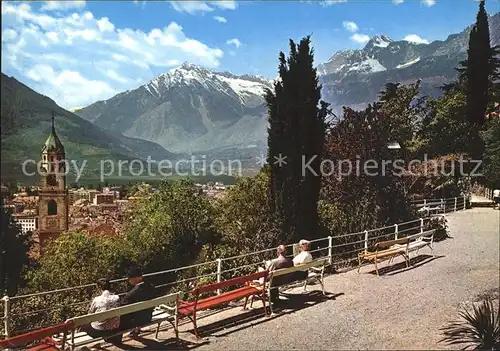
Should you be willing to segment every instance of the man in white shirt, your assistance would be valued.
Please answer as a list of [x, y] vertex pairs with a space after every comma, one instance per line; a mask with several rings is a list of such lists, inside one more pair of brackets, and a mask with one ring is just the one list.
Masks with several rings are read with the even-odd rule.
[[299, 247], [301, 252], [296, 256], [293, 259], [294, 266], [311, 262], [313, 260], [312, 256], [310, 252], [310, 242], [306, 240], [303, 239], [299, 241]]
[[[119, 300], [120, 300], [119, 296], [111, 293], [110, 290], [110, 282], [105, 279], [100, 279], [97, 283], [97, 285], [100, 295], [94, 298], [88, 312], [89, 314], [106, 311], [120, 306]], [[83, 328], [90, 336], [94, 338], [106, 336], [119, 329], [120, 323], [120, 317], [115, 317], [102, 321], [95, 321]]]
[[500, 189], [495, 189], [493, 192], [493, 200], [495, 205], [495, 209], [498, 205], [500, 208]]

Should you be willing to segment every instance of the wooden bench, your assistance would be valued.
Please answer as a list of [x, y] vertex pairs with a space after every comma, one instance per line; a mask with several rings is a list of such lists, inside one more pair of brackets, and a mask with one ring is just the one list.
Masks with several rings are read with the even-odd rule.
[[415, 251], [418, 256], [418, 251], [426, 246], [430, 248], [433, 257], [434, 257], [433, 246], [434, 233], [437, 230], [433, 229], [427, 231], [416, 234], [406, 237], [408, 239], [408, 243], [405, 245], [396, 244], [395, 247], [397, 247], [405, 249], [405, 254], [409, 261], [409, 253]]
[[[323, 294], [325, 294], [324, 285], [324, 270], [328, 258], [321, 258], [308, 263], [269, 272], [269, 282], [267, 285], [267, 292], [266, 296], [269, 297], [271, 289], [278, 288], [280, 292], [293, 287], [299, 283], [303, 283], [304, 290], [307, 290], [307, 284], [313, 281], [319, 282]], [[282, 277], [286, 275], [290, 275], [290, 280], [286, 279], [278, 284], [273, 284], [273, 280], [276, 280], [277, 277]], [[293, 276], [293, 273], [299, 272], [303, 272], [307, 270], [307, 275], [302, 279], [298, 279]], [[273, 308], [271, 303], [269, 303], [271, 314], [273, 313]], [[253, 297], [250, 306], [251, 308], [253, 304]]]
[[[179, 301], [178, 312], [179, 316], [184, 316], [189, 318], [193, 322], [195, 336], [199, 339], [199, 335], [197, 326], [196, 317], [198, 311], [210, 309], [217, 307], [230, 302], [240, 300], [244, 298], [245, 300], [243, 309], [246, 309], [248, 298], [252, 296], [259, 296], [263, 302], [265, 315], [268, 315], [265, 302], [266, 284], [268, 272], [264, 271], [215, 283], [192, 288], [191, 294], [194, 298], [194, 301]], [[201, 294], [218, 291], [216, 290], [243, 285], [242, 287], [222, 293], [221, 294], [200, 299]], [[253, 281], [263, 278], [263, 284], [252, 284]]]
[[432, 202], [425, 204], [420, 204], [416, 206], [421, 208], [416, 212], [424, 212], [428, 215], [435, 211], [436, 215], [439, 212], [444, 212], [445, 208], [444, 209], [444, 204], [440, 202]]
[[393, 240], [378, 242], [374, 245], [374, 251], [365, 250], [358, 254], [358, 274], [363, 261], [373, 262], [378, 276], [379, 276], [378, 267], [378, 263], [385, 260], [389, 259], [389, 264], [396, 256], [403, 256], [405, 260], [408, 267], [409, 262], [406, 256], [406, 247], [410, 240], [406, 237], [402, 238]]
[[97, 321], [102, 321], [110, 318], [122, 316], [131, 313], [156, 307], [161, 306], [163, 309], [154, 311], [152, 319], [148, 324], [136, 326], [140, 328], [156, 324], [156, 330], [155, 339], [157, 339], [161, 323], [165, 321], [169, 322], [174, 327], [176, 338], [178, 338], [178, 330], [177, 309], [179, 297], [179, 293], [171, 294], [145, 301], [127, 305], [104, 311], [72, 318], [66, 322], [72, 325], [70, 338], [67, 342], [71, 349], [92, 343], [106, 338], [107, 339], [114, 336], [121, 335], [134, 329], [121, 329], [115, 333], [98, 338], [93, 338], [84, 332], [76, 332], [77, 328], [91, 323]]
[[379, 275], [377, 263], [384, 260], [389, 259], [389, 264], [396, 257], [400, 255], [404, 257], [407, 268], [410, 264], [409, 253], [415, 250], [417, 254], [420, 249], [426, 246], [430, 248], [434, 258], [433, 248], [432, 246], [435, 229], [427, 231], [423, 232], [398, 239], [375, 243], [375, 251], [368, 251], [366, 250], [358, 254], [358, 259], [359, 263], [358, 268], [358, 274], [363, 260], [364, 261], [373, 261], [376, 269], [377, 275]]
[[[64, 337], [72, 327], [72, 325], [69, 321], [61, 324], [56, 325], [40, 329], [26, 333], [2, 340], [0, 340], [0, 349], [23, 349], [32, 351], [43, 350], [49, 351], [50, 350], [59, 350], [59, 346], [64, 349], [66, 341], [65, 337], [60, 341], [52, 339], [52, 336], [63, 333]], [[43, 341], [29, 348], [25, 346], [38, 341]]]

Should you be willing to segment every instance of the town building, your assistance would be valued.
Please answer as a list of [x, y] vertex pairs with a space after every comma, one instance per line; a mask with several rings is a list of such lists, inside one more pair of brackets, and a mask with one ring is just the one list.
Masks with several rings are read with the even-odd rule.
[[39, 229], [38, 228], [38, 217], [34, 211], [26, 211], [28, 212], [15, 213], [12, 215], [12, 219], [21, 227], [21, 231], [24, 235], [25, 234], [29, 232], [34, 232]]
[[113, 203], [115, 199], [115, 194], [113, 193], [99, 193], [101, 194], [96, 194], [96, 195], [93, 200], [93, 204], [95, 205], [108, 204], [113, 204]]

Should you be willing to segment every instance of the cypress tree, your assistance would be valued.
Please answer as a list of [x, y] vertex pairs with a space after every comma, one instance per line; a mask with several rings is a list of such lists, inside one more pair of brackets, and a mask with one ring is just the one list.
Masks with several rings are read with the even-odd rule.
[[467, 117], [470, 123], [480, 128], [484, 125], [485, 117], [488, 104], [488, 99], [490, 83], [489, 80], [492, 68], [491, 63], [493, 50], [490, 46], [490, 40], [488, 20], [488, 16], [486, 12], [484, 0], [481, 0], [479, 7], [476, 22], [471, 31], [469, 40], [468, 57], [466, 64], [466, 82], [467, 104]]
[[[309, 35], [301, 40], [298, 46], [291, 40], [289, 57], [287, 59], [282, 51], [279, 55], [279, 78], [274, 85], [274, 92], [268, 89], [265, 96], [268, 107], [269, 120], [268, 139], [268, 161], [271, 171], [269, 189], [273, 211], [281, 223], [282, 240], [296, 240], [300, 238], [312, 238], [317, 232], [318, 215], [317, 206], [321, 182], [320, 167], [326, 128], [325, 119], [329, 112], [327, 103], [321, 101], [321, 88], [313, 63], [314, 57]], [[310, 168], [304, 167], [307, 163]]]

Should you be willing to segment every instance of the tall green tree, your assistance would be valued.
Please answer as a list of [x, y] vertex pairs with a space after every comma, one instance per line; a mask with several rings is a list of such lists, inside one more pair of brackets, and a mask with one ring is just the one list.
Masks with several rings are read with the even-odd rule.
[[481, 0], [479, 5], [479, 9], [475, 23], [470, 33], [469, 42], [468, 55], [466, 65], [466, 83], [467, 105], [467, 117], [470, 123], [481, 129], [484, 124], [488, 103], [490, 85], [490, 77], [495, 69], [492, 62], [494, 51], [490, 45], [490, 39], [488, 19], [488, 15], [485, 9], [485, 1]]
[[320, 168], [326, 128], [325, 119], [329, 112], [327, 103], [321, 101], [321, 86], [318, 81], [316, 70], [313, 65], [314, 56], [309, 35], [301, 40], [298, 46], [291, 40], [289, 57], [287, 59], [282, 51], [279, 55], [279, 78], [274, 85], [274, 92], [268, 89], [265, 96], [268, 107], [269, 118], [268, 141], [268, 162], [271, 166], [270, 187], [270, 195], [272, 203], [272, 210], [282, 222], [282, 240], [294, 240], [302, 237], [307, 238], [315, 235], [318, 223], [317, 204], [321, 183]]
[[24, 282], [23, 277], [24, 270], [28, 267], [30, 262], [29, 253], [31, 247], [31, 243], [28, 235], [22, 233], [20, 227], [12, 218], [10, 210], [2, 207], [0, 214], [1, 229], [0, 238], [0, 249], [1, 253], [0, 262], [0, 294], [6, 293], [11, 296], [16, 294], [19, 287]]

